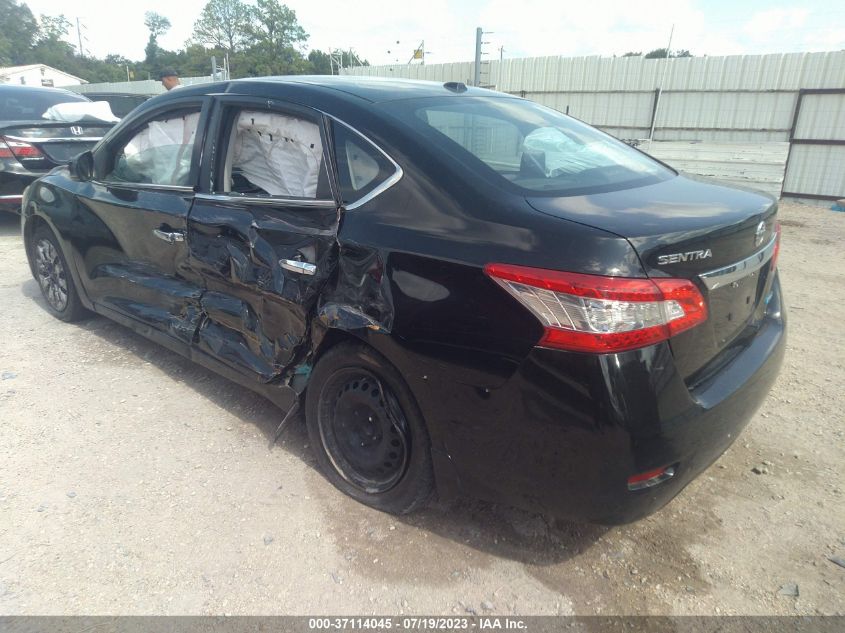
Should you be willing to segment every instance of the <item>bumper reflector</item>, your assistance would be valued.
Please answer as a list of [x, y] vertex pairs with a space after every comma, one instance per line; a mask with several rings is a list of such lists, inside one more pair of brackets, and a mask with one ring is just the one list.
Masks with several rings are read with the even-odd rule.
[[628, 477], [627, 483], [628, 489], [632, 491], [653, 487], [673, 477], [675, 473], [675, 465], [656, 469]]

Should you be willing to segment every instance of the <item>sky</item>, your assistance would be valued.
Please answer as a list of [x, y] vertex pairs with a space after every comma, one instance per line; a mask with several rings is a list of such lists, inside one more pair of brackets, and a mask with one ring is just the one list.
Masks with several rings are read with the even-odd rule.
[[[695, 55], [717, 55], [840, 50], [845, 48], [845, 3], [835, 0], [782, 1], [772, 0], [487, 0], [403, 2], [394, 0], [289, 0], [286, 4], [293, 9], [309, 37], [306, 50], [351, 49], [374, 64], [407, 63], [422, 40], [425, 44], [426, 64], [473, 60], [476, 27], [483, 27], [486, 59], [555, 55], [573, 56], [592, 55], [609, 56], [666, 47], [673, 25], [672, 49], [688, 49]], [[106, 2], [99, 0], [23, 0], [35, 14], [64, 15], [74, 24], [81, 19], [86, 53], [101, 57], [113, 52], [137, 61], [143, 58], [148, 34], [143, 24], [145, 11], [155, 11], [169, 18], [173, 28], [158, 42], [166, 49], [180, 49], [191, 35], [192, 26], [207, 0], [145, 0]], [[76, 29], [67, 40], [76, 44]]]

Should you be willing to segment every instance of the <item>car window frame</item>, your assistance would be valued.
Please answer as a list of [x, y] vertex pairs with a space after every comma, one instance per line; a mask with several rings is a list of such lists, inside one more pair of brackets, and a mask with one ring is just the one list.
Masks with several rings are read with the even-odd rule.
[[394, 173], [367, 193], [348, 204], [343, 204], [340, 188], [339, 168], [336, 161], [338, 148], [334, 144], [334, 133], [331, 134], [332, 150], [331, 158], [335, 172], [338, 201], [346, 211], [352, 211], [364, 205], [384, 192], [400, 181], [404, 175], [404, 170], [387, 152], [365, 134], [336, 116], [324, 113], [327, 118], [335, 125], [340, 125], [372, 147], [389, 161], [394, 166]]
[[[267, 97], [237, 94], [213, 94], [213, 104], [199, 178], [198, 194], [200, 198], [247, 206], [277, 206], [335, 208], [339, 207], [339, 194], [333, 160], [333, 148], [324, 113], [317, 109], [274, 97]], [[241, 110], [266, 111], [301, 118], [318, 125], [322, 145], [323, 165], [327, 171], [329, 186], [331, 193], [329, 198], [305, 198], [279, 195], [249, 196], [232, 192], [215, 191], [215, 186], [224, 167], [229, 147], [231, 129], [228, 111], [234, 108]]]
[[[210, 97], [203, 95], [196, 95], [168, 100], [159, 106], [128, 117], [114, 129], [114, 133], [103, 139], [103, 144], [94, 147], [95, 177], [91, 180], [96, 184], [111, 188], [168, 191], [182, 193], [197, 191], [201, 165], [202, 151], [207, 134], [208, 123], [212, 103]], [[189, 172], [189, 185], [171, 185], [151, 183], [137, 183], [106, 180], [102, 173], [103, 166], [108, 165], [111, 173], [115, 169], [116, 154], [121, 149], [150, 122], [171, 111], [183, 110], [192, 106], [199, 106], [199, 117], [191, 157], [191, 166]]]

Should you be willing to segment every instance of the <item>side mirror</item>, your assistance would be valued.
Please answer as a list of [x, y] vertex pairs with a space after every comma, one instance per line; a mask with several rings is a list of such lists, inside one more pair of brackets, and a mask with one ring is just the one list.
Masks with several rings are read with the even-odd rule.
[[69, 164], [69, 169], [71, 177], [80, 181], [87, 181], [93, 179], [94, 169], [94, 161], [92, 151], [85, 151], [72, 159]]

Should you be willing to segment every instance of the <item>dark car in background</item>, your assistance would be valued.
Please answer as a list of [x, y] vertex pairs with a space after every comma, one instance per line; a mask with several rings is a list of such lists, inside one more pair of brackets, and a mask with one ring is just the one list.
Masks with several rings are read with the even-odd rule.
[[128, 115], [132, 110], [152, 97], [148, 95], [144, 95], [128, 93], [100, 92], [86, 92], [84, 96], [93, 101], [105, 101], [109, 104], [114, 115], [121, 119]]
[[20, 212], [22, 191], [33, 181], [55, 167], [66, 163], [76, 155], [92, 147], [114, 124], [90, 119], [75, 122], [66, 122], [44, 119], [43, 114], [53, 106], [64, 103], [91, 102], [88, 98], [60, 89], [7, 85], [0, 85], [0, 211]]
[[522, 99], [462, 85], [327, 76], [243, 80], [183, 88], [147, 101], [106, 135], [100, 145], [30, 186], [24, 199], [22, 230], [30, 265], [52, 314], [67, 321], [100, 313], [267, 397], [286, 411], [283, 426], [302, 401], [311, 443], [326, 477], [343, 492], [378, 509], [401, 514], [419, 508], [436, 490], [443, 498], [470, 495], [581, 520], [612, 523], [635, 520], [663, 506], [728, 448], [766, 396], [778, 372], [785, 349], [785, 318], [776, 264], [779, 242], [776, 202], [765, 195], [685, 176], [577, 120]]

